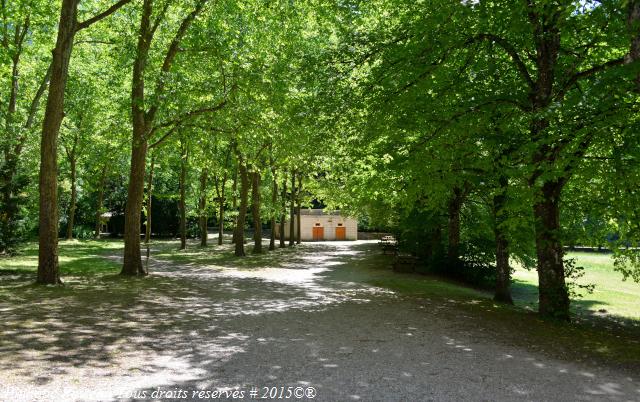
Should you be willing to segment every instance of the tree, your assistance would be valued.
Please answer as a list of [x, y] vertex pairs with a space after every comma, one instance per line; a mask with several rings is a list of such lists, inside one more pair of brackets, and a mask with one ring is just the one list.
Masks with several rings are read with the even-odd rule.
[[60, 284], [57, 248], [58, 244], [57, 172], [57, 140], [64, 113], [64, 96], [73, 44], [76, 33], [112, 14], [120, 8], [130, 2], [130, 0], [120, 0], [106, 10], [79, 23], [76, 11], [80, 0], [63, 0], [61, 8], [56, 45], [53, 51], [53, 55], [46, 107], [42, 129], [40, 156], [39, 189], [39, 258], [37, 278], [37, 283], [44, 284]]

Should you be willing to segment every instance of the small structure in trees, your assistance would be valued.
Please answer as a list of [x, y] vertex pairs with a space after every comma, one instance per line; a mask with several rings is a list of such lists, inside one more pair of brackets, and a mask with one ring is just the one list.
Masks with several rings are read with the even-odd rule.
[[100, 214], [100, 225], [99, 223], [100, 231], [99, 235], [111, 234], [112, 231], [111, 226], [111, 218], [112, 218], [117, 215], [116, 213], [112, 212], [105, 212]]
[[[297, 235], [298, 226], [300, 227], [301, 237], [301, 241], [353, 241], [357, 240], [357, 219], [341, 215], [340, 211], [326, 211], [322, 209], [304, 209], [300, 211], [300, 225], [298, 225], [297, 219], [298, 213], [294, 217], [294, 239]], [[284, 225], [284, 238], [289, 240], [290, 226], [287, 224]], [[276, 238], [280, 238], [280, 230], [281, 226], [275, 226]]]

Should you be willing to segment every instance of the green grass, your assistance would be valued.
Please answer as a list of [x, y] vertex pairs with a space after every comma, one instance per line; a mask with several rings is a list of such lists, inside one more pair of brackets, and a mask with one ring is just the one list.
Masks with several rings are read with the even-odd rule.
[[[567, 257], [576, 259], [576, 265], [584, 267], [584, 276], [578, 282], [582, 284], [595, 284], [595, 291], [591, 294], [582, 291], [581, 297], [577, 298], [572, 302], [574, 313], [581, 314], [603, 314], [624, 319], [640, 320], [640, 284], [631, 280], [623, 281], [621, 273], [614, 271], [613, 260], [610, 254], [587, 252], [570, 252]], [[513, 297], [517, 305], [537, 309], [537, 274], [535, 270], [527, 270], [518, 266], [514, 273]]]
[[[120, 266], [117, 262], [104, 258], [107, 255], [123, 248], [122, 241], [100, 240], [81, 241], [74, 240], [70, 241], [59, 241], [59, 258], [61, 277], [75, 277], [99, 274], [118, 273]], [[28, 243], [19, 250], [18, 254], [10, 258], [4, 257], [0, 259], [0, 277], [14, 275], [27, 276], [32, 275], [34, 280], [38, 262], [38, 243]]]

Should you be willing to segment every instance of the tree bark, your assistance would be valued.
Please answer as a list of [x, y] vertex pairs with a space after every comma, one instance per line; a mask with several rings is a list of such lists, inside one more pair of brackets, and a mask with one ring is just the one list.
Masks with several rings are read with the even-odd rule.
[[[627, 25], [632, 38], [629, 54], [627, 56], [625, 62], [628, 64], [640, 60], [640, 0], [630, 0], [627, 5], [628, 9], [627, 16]], [[635, 92], [640, 93], [640, 73], [634, 76]]]
[[208, 172], [206, 168], [203, 168], [201, 173], [200, 182], [200, 190], [199, 211], [201, 247], [206, 247], [208, 238], [207, 216], [206, 209], [206, 191], [208, 175]]
[[[232, 208], [234, 212], [237, 210], [237, 191], [238, 177], [238, 173], [239, 167], [237, 167], [234, 171], [233, 183], [232, 188], [233, 197], [232, 198]], [[232, 243], [235, 244], [236, 242], [236, 235], [237, 221], [238, 219], [237, 214], [234, 219], [234, 230], [232, 234]]]
[[260, 211], [261, 204], [260, 195], [260, 174], [257, 170], [252, 173], [252, 215], [254, 226], [254, 247], [252, 251], [253, 254], [257, 254], [262, 253], [262, 225]]
[[456, 265], [459, 261], [460, 229], [460, 218], [461, 210], [464, 200], [464, 191], [459, 187], [454, 187], [453, 192], [448, 204], [448, 246], [447, 253], [448, 263], [451, 265]]
[[296, 195], [297, 203], [297, 220], [296, 224], [297, 228], [296, 242], [299, 246], [301, 243], [301, 202], [302, 180], [302, 175], [298, 174], [298, 186]]
[[270, 225], [271, 231], [270, 236], [269, 251], [275, 250], [275, 243], [276, 221], [276, 210], [275, 210], [277, 202], [277, 190], [278, 192], [276, 169], [275, 171], [275, 167], [272, 171], [273, 180], [272, 187], [272, 196], [271, 203], [273, 210], [271, 216]]
[[248, 196], [250, 183], [249, 182], [247, 168], [241, 155], [238, 152], [238, 166], [240, 181], [240, 205], [236, 221], [235, 232], [235, 256], [242, 257], [240, 256], [245, 256], [244, 243], [244, 238], [245, 222], [248, 205]]
[[227, 173], [225, 170], [221, 184], [220, 190], [219, 191], [216, 185], [216, 190], [218, 195], [219, 201], [219, 212], [218, 233], [218, 245], [223, 245], [224, 227], [225, 201], [225, 189], [227, 178]]
[[99, 239], [101, 230], [101, 217], [104, 199], [104, 189], [105, 185], [108, 166], [108, 162], [105, 162], [101, 171], [98, 191], [97, 204], [95, 218], [96, 223], [95, 230], [95, 238]]
[[[145, 111], [145, 69], [147, 65], [149, 52], [157, 24], [161, 21], [162, 11], [152, 26], [151, 19], [153, 12], [153, 0], [144, 0], [142, 6], [142, 12], [133, 70], [131, 99], [132, 117], [132, 151], [130, 176], [127, 202], [125, 210], [125, 239], [124, 261], [121, 275], [146, 275], [148, 271], [142, 266], [140, 247], [140, 221], [143, 198], [144, 186], [145, 158], [148, 146], [148, 138], [154, 127], [155, 117], [160, 105], [156, 102]], [[161, 76], [169, 72], [179, 50], [180, 43], [191, 24], [203, 8], [207, 0], [200, 0], [196, 2], [194, 10], [183, 19], [167, 50], [160, 70]], [[164, 80], [160, 79], [157, 83], [154, 95], [158, 98], [165, 90]]]
[[58, 250], [57, 161], [57, 144], [60, 126], [64, 115], [64, 96], [77, 21], [77, 10], [78, 0], [62, 0], [56, 45], [53, 52], [51, 77], [43, 124], [40, 153], [41, 159], [39, 177], [39, 252], [37, 283], [44, 284], [56, 284], [61, 283], [59, 275]]
[[511, 282], [511, 269], [509, 265], [509, 242], [504, 228], [504, 224], [506, 220], [506, 193], [508, 185], [508, 179], [504, 176], [500, 176], [498, 181], [499, 183], [499, 192], [493, 196], [494, 233], [496, 245], [496, 284], [494, 296], [495, 301], [509, 304], [513, 304], [510, 288]]
[[147, 198], [146, 213], [145, 236], [145, 244], [149, 244], [152, 231], [152, 213], [153, 185], [153, 181], [155, 161], [155, 153], [153, 153], [151, 157], [150, 167], [149, 172], [147, 183]]
[[124, 252], [124, 260], [121, 274], [130, 276], [147, 275], [147, 272], [141, 261], [140, 240], [140, 223], [143, 198], [146, 154], [148, 145], [147, 134], [150, 128], [144, 107], [145, 103], [145, 86], [144, 73], [152, 38], [151, 16], [153, 11], [153, 0], [144, 0], [136, 53], [133, 70], [131, 103], [132, 113], [132, 132], [131, 159], [127, 201], [125, 209], [124, 241], [125, 245]]
[[283, 172], [282, 187], [282, 198], [281, 196], [282, 201], [280, 221], [280, 226], [279, 230], [280, 234], [279, 244], [279, 248], [286, 248], [285, 231], [286, 212], [287, 190], [287, 179], [286, 172], [287, 171]]
[[570, 302], [566, 285], [563, 261], [563, 250], [560, 238], [559, 203], [560, 194], [562, 189], [562, 183], [547, 181], [541, 189], [542, 197], [537, 199], [534, 203], [534, 211], [538, 277], [539, 281], [539, 311], [541, 315], [569, 321], [570, 315], [569, 308]]
[[181, 141], [182, 145], [180, 183], [180, 200], [179, 204], [180, 216], [180, 240], [181, 238], [180, 250], [186, 249], [186, 182], [187, 160], [187, 153], [186, 146], [183, 141]]
[[294, 217], [295, 219], [295, 201], [296, 197], [295, 184], [296, 184], [295, 180], [296, 176], [295, 171], [292, 171], [291, 182], [291, 186], [290, 209], [290, 218], [289, 227], [290, 231], [289, 235], [289, 246], [294, 246], [295, 242]]
[[70, 157], [71, 173], [71, 197], [67, 230], [66, 236], [67, 240], [73, 240], [73, 229], [74, 225], [76, 208], [77, 200], [77, 173], [76, 162], [75, 149]]

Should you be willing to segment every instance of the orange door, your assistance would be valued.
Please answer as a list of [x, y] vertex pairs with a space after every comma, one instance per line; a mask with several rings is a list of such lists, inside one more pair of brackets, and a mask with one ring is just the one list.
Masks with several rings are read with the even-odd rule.
[[312, 236], [313, 234], [313, 240], [316, 241], [320, 241], [324, 240], [324, 228], [322, 227], [313, 227]]
[[336, 240], [346, 240], [346, 227], [336, 227], [336, 232], [335, 234]]

